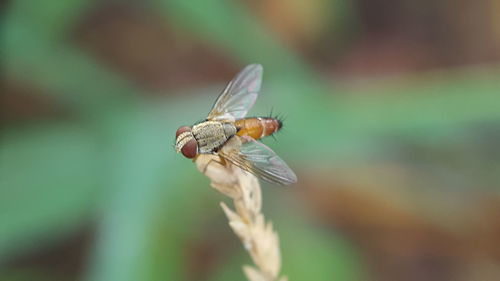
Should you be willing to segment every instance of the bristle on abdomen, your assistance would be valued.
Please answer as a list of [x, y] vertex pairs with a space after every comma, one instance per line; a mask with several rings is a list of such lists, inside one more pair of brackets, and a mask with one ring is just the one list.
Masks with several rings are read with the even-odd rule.
[[282, 126], [282, 122], [278, 119], [266, 117], [260, 118], [248, 118], [239, 120], [235, 122], [235, 124], [238, 130], [237, 135], [240, 136], [249, 136], [257, 140], [258, 139], [271, 135], [279, 130]]

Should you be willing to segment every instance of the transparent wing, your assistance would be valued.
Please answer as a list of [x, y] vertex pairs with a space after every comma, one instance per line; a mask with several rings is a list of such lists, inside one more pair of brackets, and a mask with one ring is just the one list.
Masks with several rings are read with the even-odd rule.
[[223, 120], [234, 121], [243, 118], [247, 114], [248, 110], [252, 107], [256, 100], [261, 87], [261, 84], [263, 69], [260, 64], [251, 64], [246, 67], [240, 72], [235, 77], [226, 87], [217, 99], [211, 111], [206, 118], [209, 120], [217, 120], [221, 121]]
[[239, 149], [232, 149], [228, 151], [223, 149], [218, 152], [224, 158], [235, 165], [269, 182], [284, 185], [294, 184], [297, 180], [296, 175], [280, 157], [267, 146], [249, 137], [242, 137], [235, 136], [232, 138], [241, 138], [243, 143]]

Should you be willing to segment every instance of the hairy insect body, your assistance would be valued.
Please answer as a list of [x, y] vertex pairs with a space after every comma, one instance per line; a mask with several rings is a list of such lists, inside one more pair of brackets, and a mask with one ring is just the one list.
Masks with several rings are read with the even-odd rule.
[[234, 124], [215, 121], [206, 121], [196, 125], [192, 127], [192, 133], [198, 144], [199, 153], [211, 153], [220, 147], [232, 136], [236, 134], [237, 130]]

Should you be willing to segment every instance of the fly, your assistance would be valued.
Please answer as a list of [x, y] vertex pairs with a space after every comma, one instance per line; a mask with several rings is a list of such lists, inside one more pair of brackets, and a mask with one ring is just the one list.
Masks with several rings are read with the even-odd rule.
[[[234, 77], [217, 99], [206, 120], [191, 127], [185, 126], [179, 128], [176, 133], [176, 151], [191, 159], [195, 158], [200, 154], [217, 154], [223, 161], [227, 161], [267, 181], [282, 185], [294, 184], [297, 180], [296, 175], [280, 157], [267, 146], [257, 140], [272, 135], [282, 128], [282, 123], [279, 119], [271, 117], [261, 117], [245, 118], [246, 114], [254, 104], [258, 96], [261, 86], [263, 70], [261, 64], [251, 64], [246, 67]], [[221, 149], [231, 138], [238, 138], [242, 145], [239, 149], [233, 149], [228, 151]]]

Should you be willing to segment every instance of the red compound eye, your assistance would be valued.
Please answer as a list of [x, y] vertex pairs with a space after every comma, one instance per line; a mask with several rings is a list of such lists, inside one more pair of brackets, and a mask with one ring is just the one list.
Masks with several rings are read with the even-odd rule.
[[197, 142], [195, 139], [191, 139], [182, 147], [181, 151], [183, 155], [187, 158], [191, 159], [195, 157], [197, 154], [198, 153], [197, 148]]
[[176, 138], [181, 134], [185, 132], [187, 132], [191, 131], [191, 128], [187, 126], [183, 126], [179, 128], [176, 132]]

